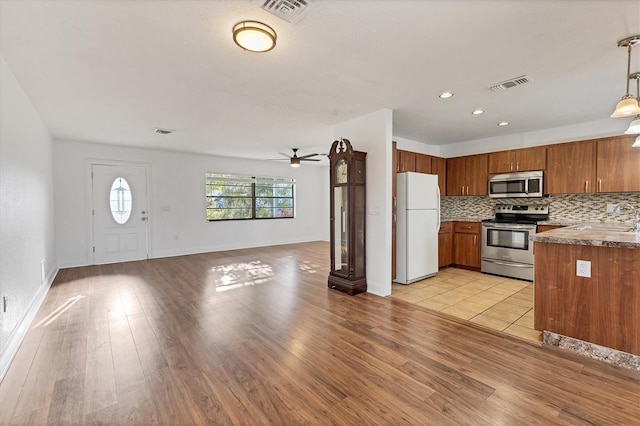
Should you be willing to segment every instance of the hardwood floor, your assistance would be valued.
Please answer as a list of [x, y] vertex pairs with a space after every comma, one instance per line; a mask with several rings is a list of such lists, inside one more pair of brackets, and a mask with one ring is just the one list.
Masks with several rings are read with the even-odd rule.
[[365, 294], [352, 297], [327, 289], [328, 243], [317, 242], [61, 270], [0, 388], [0, 424], [153, 424], [509, 424], [635, 424], [640, 416], [640, 373], [478, 330], [405, 301]]

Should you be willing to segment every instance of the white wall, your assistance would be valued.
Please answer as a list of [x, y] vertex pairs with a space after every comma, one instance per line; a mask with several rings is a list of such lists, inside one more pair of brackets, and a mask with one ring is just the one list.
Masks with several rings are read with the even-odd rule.
[[431, 145], [421, 142], [394, 136], [393, 140], [397, 142], [397, 149], [429, 155], [441, 157], [441, 146]]
[[441, 156], [446, 158], [505, 150], [559, 143], [603, 137], [621, 135], [627, 128], [632, 119], [606, 118], [601, 120], [542, 130], [463, 142], [449, 145], [444, 145], [440, 147]]
[[[54, 243], [54, 223], [51, 138], [38, 113], [27, 97], [4, 58], [0, 55], [0, 251], [0, 296], [8, 296], [7, 312], [3, 314], [0, 301], [0, 378], [4, 374], [44, 296], [57, 270]], [[42, 279], [41, 260], [45, 260], [44, 280]]]
[[334, 128], [334, 135], [336, 139], [343, 138], [350, 140], [354, 150], [367, 152], [366, 166], [367, 170], [366, 195], [367, 199], [366, 236], [366, 266], [368, 292], [383, 296], [391, 294], [391, 202], [392, 193], [391, 188], [392, 156], [392, 110], [384, 109], [379, 111], [338, 124]]
[[[58, 261], [62, 267], [90, 264], [90, 212], [88, 164], [94, 159], [142, 163], [150, 168], [149, 188], [150, 204], [150, 257], [154, 258], [194, 253], [328, 239], [329, 231], [328, 210], [328, 168], [304, 164], [299, 168], [291, 168], [288, 163], [230, 158], [165, 151], [56, 140], [54, 144], [54, 165], [56, 196], [55, 202]], [[211, 222], [205, 220], [205, 172], [218, 172], [272, 176], [292, 177], [296, 179], [296, 219]]]

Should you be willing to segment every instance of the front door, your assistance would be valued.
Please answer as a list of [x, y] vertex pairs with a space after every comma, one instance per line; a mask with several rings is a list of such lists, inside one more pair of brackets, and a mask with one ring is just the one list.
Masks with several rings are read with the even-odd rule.
[[102, 264], [148, 259], [148, 208], [147, 201], [146, 168], [141, 166], [113, 165], [92, 164], [92, 173], [93, 264]]

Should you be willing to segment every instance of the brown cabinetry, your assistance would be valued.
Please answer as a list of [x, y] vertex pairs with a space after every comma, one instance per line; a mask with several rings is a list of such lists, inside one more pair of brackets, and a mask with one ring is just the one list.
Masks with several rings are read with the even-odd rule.
[[491, 153], [488, 156], [488, 173], [491, 174], [524, 171], [544, 170], [546, 167], [546, 147], [534, 147], [529, 148]]
[[431, 165], [432, 157], [427, 155], [421, 154], [415, 154], [415, 172], [427, 174], [431, 174]]
[[447, 195], [487, 195], [488, 165], [488, 159], [486, 154], [481, 154], [447, 159], [447, 182]]
[[591, 193], [595, 192], [595, 188], [596, 140], [569, 143], [547, 146], [546, 193], [551, 194], [564, 194]]
[[479, 269], [481, 256], [480, 251], [480, 231], [481, 227], [479, 222], [454, 222], [453, 247], [453, 263], [460, 266], [464, 266], [473, 269]]
[[446, 177], [447, 179], [446, 170], [446, 159], [437, 157], [431, 157], [431, 174], [434, 174], [438, 176], [438, 185], [442, 196], [446, 195]]
[[640, 149], [631, 147], [637, 135], [624, 136], [605, 138], [597, 140], [596, 172], [597, 176], [596, 192], [631, 192], [640, 191]]
[[416, 153], [408, 151], [401, 150], [397, 150], [397, 159], [398, 161], [396, 169], [397, 173], [404, 172], [416, 172]]
[[442, 222], [438, 235], [439, 240], [438, 243], [438, 264], [439, 268], [446, 267], [453, 263], [453, 226], [452, 222]]
[[[604, 247], [536, 242], [535, 263], [545, 267], [535, 268], [534, 287], [534, 326], [536, 330], [545, 330], [637, 355], [640, 355], [640, 276], [640, 258], [638, 249], [614, 247]], [[579, 259], [591, 262], [591, 277], [576, 277], [576, 263]]]

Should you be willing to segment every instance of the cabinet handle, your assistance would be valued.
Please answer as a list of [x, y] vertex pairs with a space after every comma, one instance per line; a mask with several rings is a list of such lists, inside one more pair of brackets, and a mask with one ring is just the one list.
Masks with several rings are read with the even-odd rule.
[[602, 192], [602, 181], [600, 178], [598, 181], [598, 192]]
[[585, 181], [585, 193], [588, 193], [588, 181]]
[[516, 171], [519, 171], [519, 162], [517, 162], [516, 165]]
[[477, 244], [477, 235], [474, 235], [474, 246], [478, 245]]
[[464, 195], [464, 186], [462, 186], [461, 189], [461, 194]]
[[511, 162], [510, 165], [510, 171], [513, 171], [513, 162]]
[[469, 195], [469, 186], [467, 186], [467, 195]]

